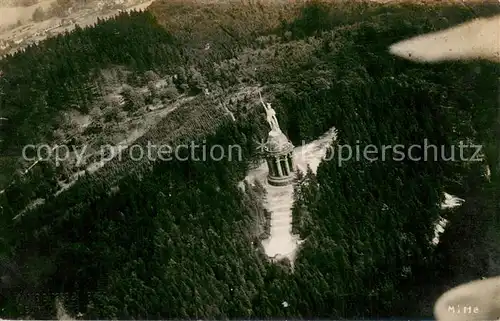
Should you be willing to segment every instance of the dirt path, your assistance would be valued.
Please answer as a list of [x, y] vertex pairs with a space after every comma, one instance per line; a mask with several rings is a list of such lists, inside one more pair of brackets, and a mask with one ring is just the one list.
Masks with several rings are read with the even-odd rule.
[[[83, 170], [79, 171], [71, 176], [68, 183], [61, 184], [61, 188], [53, 195], [57, 196], [68, 189], [76, 183], [79, 179], [87, 174], [96, 172], [118, 156], [151, 129], [155, 127], [160, 121], [185, 103], [192, 100], [196, 97], [194, 96], [183, 98], [173, 103], [172, 107], [168, 108], [164, 108], [152, 113], [154, 113], [154, 119], [149, 119], [147, 126], [144, 127], [131, 132], [129, 134], [126, 138], [113, 146], [113, 150], [110, 150], [111, 155], [103, 159], [97, 161], [90, 164]], [[16, 220], [22, 217], [24, 213], [35, 208], [40, 205], [44, 204], [45, 199], [37, 199], [31, 203], [17, 215], [12, 220]], [[36, 161], [30, 168], [36, 165], [40, 161]]]

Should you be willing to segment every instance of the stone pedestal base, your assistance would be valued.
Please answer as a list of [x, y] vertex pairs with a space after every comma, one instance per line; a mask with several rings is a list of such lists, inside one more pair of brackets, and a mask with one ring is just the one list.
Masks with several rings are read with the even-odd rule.
[[292, 183], [295, 177], [294, 175], [288, 175], [290, 176], [276, 177], [272, 176], [268, 176], [267, 179], [268, 183], [273, 186], [284, 186]]

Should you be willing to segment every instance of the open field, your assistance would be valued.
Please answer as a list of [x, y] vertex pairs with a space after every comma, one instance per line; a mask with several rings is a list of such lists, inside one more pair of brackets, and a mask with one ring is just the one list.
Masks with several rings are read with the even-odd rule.
[[33, 13], [36, 9], [40, 7], [44, 9], [48, 9], [55, 0], [42, 0], [37, 4], [30, 6], [26, 7], [20, 6], [0, 6], [0, 29], [10, 25], [15, 24], [19, 21], [24, 24], [31, 20]]
[[79, 10], [73, 10], [70, 14], [63, 18], [57, 17], [51, 17], [39, 22], [33, 21], [32, 16], [37, 7], [47, 11], [55, 0], [44, 0], [38, 4], [27, 7], [4, 7], [0, 8], [0, 15], [2, 18], [0, 21], [0, 55], [14, 52], [28, 45], [39, 42], [48, 37], [73, 30], [76, 24], [83, 27], [95, 24], [98, 18], [105, 19], [109, 18], [117, 14], [121, 11], [142, 10], [146, 9], [153, 1], [130, 1], [122, 5], [118, 4], [111, 10], [104, 10], [100, 5], [89, 5]]

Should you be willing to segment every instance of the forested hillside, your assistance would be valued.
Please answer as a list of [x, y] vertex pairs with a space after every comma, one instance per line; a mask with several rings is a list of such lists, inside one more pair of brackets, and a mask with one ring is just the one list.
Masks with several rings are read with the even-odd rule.
[[[393, 58], [387, 51], [389, 45], [408, 36], [445, 27], [461, 21], [500, 12], [498, 2], [464, 6], [396, 5], [386, 6], [370, 3], [311, 2], [290, 4], [265, 2], [208, 4], [181, 3], [166, 0], [154, 3], [149, 12], [135, 12], [57, 37], [0, 60], [1, 115], [10, 121], [1, 127], [2, 168], [11, 172], [0, 198], [1, 227], [0, 268], [1, 279], [0, 316], [12, 318], [54, 318], [54, 299], [59, 296], [72, 314], [82, 313], [84, 319], [328, 317], [333, 318], [430, 316], [431, 310], [425, 305], [435, 299], [440, 290], [460, 280], [494, 274], [499, 229], [495, 189], [498, 174], [493, 171], [490, 183], [483, 177], [483, 162], [352, 161], [341, 166], [334, 160], [321, 163], [316, 176], [310, 172], [295, 186], [294, 229], [305, 240], [292, 269], [288, 262], [269, 263], [258, 240], [266, 214], [260, 202], [265, 195], [259, 185], [238, 189], [238, 183], [259, 158], [254, 145], [267, 131], [254, 89], [263, 87], [263, 94], [276, 108], [280, 124], [295, 145], [314, 139], [333, 126], [339, 129], [340, 144], [407, 145], [428, 143], [449, 146], [465, 140], [485, 145], [489, 163], [497, 161], [493, 127], [496, 117], [499, 66], [484, 62], [419, 65]], [[86, 175], [57, 196], [59, 168], [49, 162], [41, 162], [25, 175], [15, 170], [22, 145], [58, 141], [53, 133], [63, 130], [60, 113], [75, 110], [84, 115], [109, 108], [127, 117], [110, 121], [119, 127], [157, 100], [180, 105], [135, 142], [144, 146], [149, 142], [175, 144], [193, 140], [210, 145], [241, 145], [243, 157], [237, 161], [150, 161], [113, 160], [95, 174]], [[127, 85], [124, 105], [111, 105], [102, 102], [111, 80], [100, 76], [103, 70], [126, 70], [112, 81]], [[462, 208], [443, 212], [439, 207], [444, 189], [468, 200]], [[431, 245], [434, 223], [441, 214], [452, 222], [438, 248]], [[153, 74], [168, 83], [166, 92], [157, 92], [151, 84]], [[45, 200], [40, 206], [25, 210], [36, 198]], [[143, 86], [150, 86], [150, 92], [139, 95]]]

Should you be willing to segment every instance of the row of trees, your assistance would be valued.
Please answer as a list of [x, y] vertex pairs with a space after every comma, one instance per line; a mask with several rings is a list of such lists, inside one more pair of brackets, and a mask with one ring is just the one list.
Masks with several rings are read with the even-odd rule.
[[[114, 65], [130, 66], [134, 70], [143, 72], [150, 69], [173, 70], [180, 59], [180, 51], [175, 45], [173, 38], [163, 29], [156, 27], [154, 18], [149, 13], [128, 12], [104, 22], [100, 20], [94, 27], [82, 29], [78, 27], [71, 33], [50, 38], [38, 45], [33, 45], [20, 52], [6, 57], [0, 61], [0, 65], [3, 75], [0, 81], [2, 89], [1, 96], [3, 116], [9, 118], [8, 126], [2, 126], [2, 136], [11, 138], [3, 141], [0, 147], [2, 151], [18, 149], [25, 144], [45, 139], [55, 126], [56, 115], [61, 111], [71, 108], [76, 108], [82, 112], [87, 112], [94, 101], [102, 91], [96, 83], [97, 73], [100, 69]], [[36, 124], [28, 120], [34, 118], [39, 119]]]

